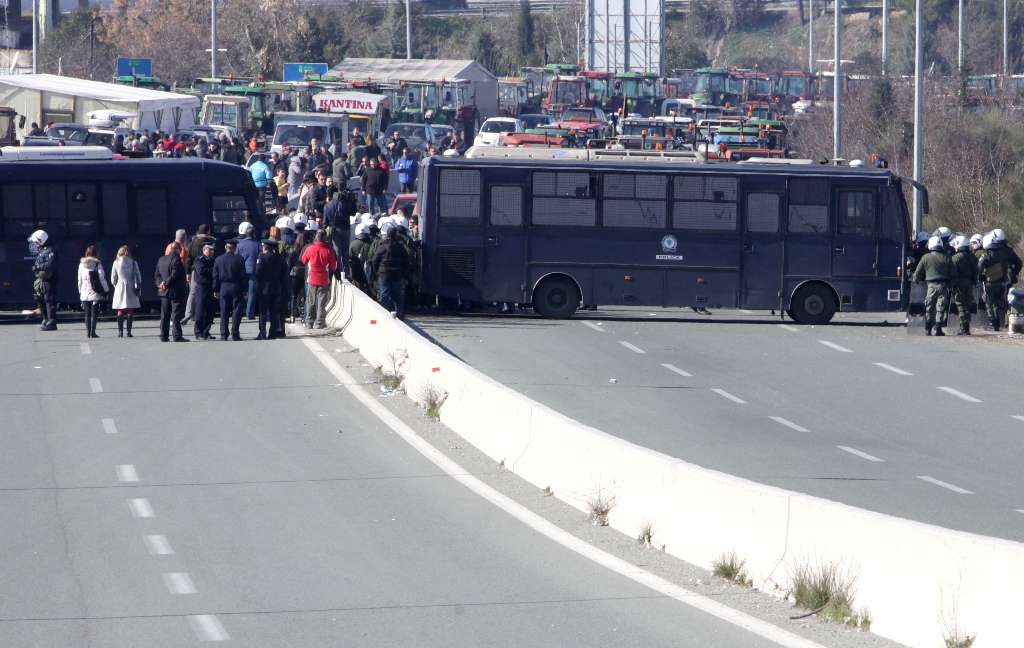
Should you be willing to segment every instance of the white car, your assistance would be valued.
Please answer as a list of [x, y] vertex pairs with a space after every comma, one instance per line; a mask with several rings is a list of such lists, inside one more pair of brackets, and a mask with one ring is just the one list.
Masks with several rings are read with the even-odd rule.
[[525, 128], [522, 122], [518, 119], [503, 117], [490, 118], [483, 122], [474, 140], [474, 146], [496, 146], [500, 144], [502, 133], [515, 132], [524, 132]]

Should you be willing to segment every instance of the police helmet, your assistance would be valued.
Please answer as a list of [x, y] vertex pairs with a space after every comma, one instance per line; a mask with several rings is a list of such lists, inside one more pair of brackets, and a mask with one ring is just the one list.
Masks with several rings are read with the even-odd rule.
[[303, 225], [307, 225], [309, 221], [307, 216], [301, 212], [296, 212], [293, 217], [293, 223], [302, 223]]
[[914, 236], [914, 244], [924, 243], [928, 241], [929, 237], [928, 233], [923, 231], [918, 231]]
[[954, 249], [961, 250], [969, 248], [969, 241], [965, 236], [961, 235], [953, 238], [951, 244]]
[[980, 234], [971, 235], [970, 242], [972, 245], [975, 244], [981, 247], [983, 240], [983, 236]]
[[49, 235], [43, 230], [35, 230], [27, 240], [41, 246], [45, 244], [49, 237]]
[[408, 220], [406, 217], [399, 215], [395, 215], [391, 217], [391, 220], [399, 230], [408, 229]]
[[275, 224], [279, 229], [294, 229], [294, 220], [287, 216], [283, 216], [278, 218]]
[[364, 223], [359, 223], [355, 228], [355, 235], [357, 236], [365, 234], [369, 234], [370, 231], [369, 226]]
[[938, 236], [932, 236], [928, 242], [928, 250], [943, 250], [943, 243], [942, 239]]
[[249, 229], [254, 229], [251, 223], [246, 221], [239, 224], [238, 228], [238, 232], [240, 236], [245, 236]]
[[393, 218], [390, 216], [382, 216], [377, 220], [377, 224], [381, 229], [387, 223], [394, 224]]
[[986, 250], [992, 249], [995, 245], [994, 236], [990, 233], [991, 234], [986, 234], [983, 238], [983, 248]]
[[384, 221], [380, 223], [381, 235], [386, 235], [388, 230], [395, 229], [395, 225], [390, 220]]
[[1006, 241], [1006, 235], [1003, 229], [995, 229], [991, 232], [993, 236], [993, 241], [997, 243], [1002, 243]]
[[952, 231], [947, 227], [939, 227], [933, 234], [934, 237], [938, 237], [947, 242], [952, 235]]
[[361, 216], [361, 223], [369, 225], [375, 222], [372, 214], [368, 212], [364, 212]]
[[319, 229], [317, 223], [315, 220], [311, 220], [307, 222], [305, 231], [310, 232], [315, 232]]

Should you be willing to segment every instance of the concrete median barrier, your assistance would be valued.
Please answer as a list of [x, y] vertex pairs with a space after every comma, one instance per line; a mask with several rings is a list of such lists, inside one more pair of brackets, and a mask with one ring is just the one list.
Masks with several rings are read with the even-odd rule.
[[557, 497], [588, 513], [599, 497], [612, 505], [606, 522], [634, 538], [647, 523], [652, 527], [654, 545], [688, 562], [710, 568], [714, 560], [733, 549], [756, 586], [786, 591], [794, 565], [802, 563], [834, 564], [856, 578], [855, 606], [871, 614], [871, 631], [915, 648], [942, 646], [944, 630], [955, 625], [964, 633], [977, 636], [974, 648], [999, 648], [1021, 644], [1015, 612], [1024, 598], [1024, 544], [950, 530], [885, 515], [765, 485], [709, 470], [628, 442], [572, 420], [495, 381], [457, 359], [398, 320], [349, 283], [333, 283], [328, 320], [372, 365], [386, 367], [397, 355], [402, 357], [403, 386], [410, 397], [421, 403], [428, 390], [447, 394], [440, 412], [441, 421], [486, 454], [542, 490], [550, 487]]

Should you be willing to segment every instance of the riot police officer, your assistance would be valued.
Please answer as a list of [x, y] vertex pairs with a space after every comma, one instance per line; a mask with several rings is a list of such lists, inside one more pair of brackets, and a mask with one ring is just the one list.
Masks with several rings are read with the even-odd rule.
[[59, 258], [54, 242], [44, 230], [37, 230], [28, 238], [30, 254], [35, 255], [33, 270], [35, 277], [33, 288], [37, 303], [43, 316], [43, 321], [39, 328], [44, 331], [52, 331], [57, 330], [56, 322], [57, 304], [57, 282], [59, 278]]
[[952, 259], [953, 264], [956, 268], [958, 278], [953, 285], [953, 297], [958, 310], [960, 325], [956, 335], [971, 335], [970, 328], [971, 311], [975, 308], [974, 287], [977, 283], [979, 274], [977, 260], [971, 251], [968, 239], [964, 236], [959, 236], [952, 240], [952, 246], [956, 251]]
[[934, 326], [936, 336], [945, 336], [942, 323], [936, 319], [937, 313], [944, 318], [947, 311], [950, 284], [958, 279], [956, 267], [951, 260], [945, 253], [943, 243], [940, 237], [934, 236], [928, 240], [928, 253], [920, 259], [913, 276], [914, 284], [924, 280], [929, 284], [925, 300], [925, 323], [926, 335], [931, 335]]
[[248, 275], [244, 259], [235, 252], [238, 240], [228, 240], [225, 245], [225, 253], [214, 261], [213, 272], [213, 297], [219, 299], [221, 316], [220, 329], [220, 339], [227, 342], [229, 333], [229, 320], [231, 340], [241, 341], [240, 324], [247, 298]]

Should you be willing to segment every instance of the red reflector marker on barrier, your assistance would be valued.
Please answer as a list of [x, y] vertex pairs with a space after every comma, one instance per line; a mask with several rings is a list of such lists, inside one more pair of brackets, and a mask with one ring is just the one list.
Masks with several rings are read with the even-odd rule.
[[440, 367], [433, 367], [431, 371], [434, 372], [438, 372], [440, 371]]
[[377, 320], [373, 319], [371, 321], [370, 319], [370, 324], [373, 325], [377, 324]]

